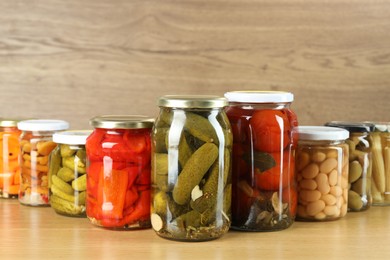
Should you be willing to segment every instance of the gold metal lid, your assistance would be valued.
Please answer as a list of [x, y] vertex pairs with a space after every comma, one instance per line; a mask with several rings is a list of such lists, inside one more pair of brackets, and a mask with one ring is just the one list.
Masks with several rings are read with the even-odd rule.
[[17, 123], [21, 120], [15, 119], [10, 119], [0, 118], [0, 127], [17, 127]]
[[228, 103], [227, 99], [223, 97], [210, 95], [166, 95], [159, 98], [158, 102], [158, 106], [163, 107], [167, 107], [188, 108], [218, 108], [227, 107]]
[[104, 115], [102, 116], [93, 117], [90, 121], [90, 125], [96, 128], [115, 129], [133, 129], [148, 128], [152, 128], [154, 123], [154, 119], [145, 116], [137, 115]]

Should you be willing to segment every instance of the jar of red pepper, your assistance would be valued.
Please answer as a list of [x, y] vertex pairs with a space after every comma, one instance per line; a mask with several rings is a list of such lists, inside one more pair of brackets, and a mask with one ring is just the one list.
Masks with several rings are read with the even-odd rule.
[[95, 128], [93, 132], [87, 139], [86, 145], [87, 159], [87, 199], [86, 203], [87, 211], [87, 216], [91, 222], [97, 226], [114, 229], [138, 229], [151, 227], [150, 218], [150, 184], [151, 180], [150, 171], [151, 145], [151, 131], [154, 119], [142, 116], [99, 116], [91, 119], [90, 124]]
[[298, 124], [296, 115], [290, 108], [293, 98], [293, 94], [288, 92], [266, 91], [237, 91], [225, 93], [225, 97], [229, 100], [229, 106], [226, 111], [232, 127], [233, 133], [232, 194], [232, 229], [247, 231], [270, 231], [286, 229], [292, 224], [295, 218], [297, 205], [297, 191], [294, 172], [294, 155], [297, 142], [297, 137], [294, 130]]
[[19, 190], [20, 182], [20, 168], [18, 160], [19, 154], [19, 138], [21, 131], [17, 128], [17, 124], [18, 120], [10, 119], [0, 119], [0, 198], [17, 198]]

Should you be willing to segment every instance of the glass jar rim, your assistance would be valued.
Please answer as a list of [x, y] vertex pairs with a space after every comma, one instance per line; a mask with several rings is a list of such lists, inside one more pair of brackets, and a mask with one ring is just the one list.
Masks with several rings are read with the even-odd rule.
[[16, 119], [12, 119], [0, 118], [0, 127], [17, 127], [17, 123], [21, 121], [21, 120]]
[[299, 140], [310, 140], [321, 141], [321, 140], [325, 141], [327, 140], [332, 141], [345, 140], [349, 138], [349, 131], [346, 130], [341, 128], [326, 126], [297, 126], [296, 130], [299, 136]]
[[235, 102], [256, 103], [288, 103], [293, 101], [294, 100], [294, 96], [291, 92], [279, 91], [264, 91], [248, 90], [246, 91], [235, 91], [227, 92], [223, 95], [228, 99], [229, 102]]
[[223, 97], [211, 95], [166, 95], [158, 98], [158, 106], [162, 107], [193, 108], [222, 108], [228, 106], [228, 100]]
[[55, 133], [53, 136], [53, 142], [60, 144], [77, 145], [84, 145], [86, 144], [86, 140], [88, 137], [92, 132], [92, 130], [70, 130], [68, 131], [64, 131]]
[[23, 131], [56, 131], [65, 130], [69, 128], [69, 123], [63, 120], [49, 119], [34, 119], [32, 120], [24, 120], [17, 123], [18, 128]]
[[148, 128], [152, 128], [154, 123], [154, 119], [146, 116], [140, 115], [104, 115], [102, 116], [97, 116], [90, 119], [90, 125], [96, 128], [115, 129], [135, 129]]
[[342, 128], [349, 131], [350, 132], [360, 132], [358, 133], [370, 132], [374, 130], [375, 126], [375, 125], [370, 123], [366, 123], [342, 121], [332, 121], [325, 123], [325, 126], [335, 127]]

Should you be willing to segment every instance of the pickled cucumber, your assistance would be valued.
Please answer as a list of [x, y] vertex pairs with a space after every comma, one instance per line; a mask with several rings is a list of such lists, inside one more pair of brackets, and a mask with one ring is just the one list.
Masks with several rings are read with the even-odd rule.
[[191, 156], [192, 155], [192, 151], [186, 140], [184, 132], [181, 136], [178, 150], [179, 156], [179, 160], [181, 167], [184, 167], [186, 163]]
[[71, 195], [63, 191], [63, 190], [53, 183], [52, 182], [51, 190], [52, 194], [56, 195], [57, 196], [70, 202], [75, 202], [75, 196], [73, 195]]
[[167, 151], [166, 138], [169, 132], [169, 128], [159, 128], [155, 130], [154, 135], [154, 143], [155, 147], [154, 151], [157, 153], [167, 153]]
[[79, 206], [74, 203], [70, 202], [59, 197], [55, 195], [51, 195], [50, 198], [50, 202], [51, 206], [57, 213], [69, 215], [80, 215], [84, 213], [85, 213], [85, 206]]
[[67, 182], [71, 181], [75, 179], [75, 175], [74, 171], [70, 169], [67, 167], [63, 167], [59, 169], [57, 173], [57, 176], [63, 180], [63, 181]]
[[71, 149], [70, 147], [71, 146], [66, 144], [62, 144], [61, 143], [60, 148], [61, 157], [69, 157], [74, 155], [76, 151], [75, 149]]
[[201, 140], [205, 142], [213, 142], [216, 144], [220, 143], [219, 142], [218, 138], [213, 126], [211, 124], [208, 119], [197, 114], [188, 112], [186, 114], [186, 119], [184, 127], [190, 134]]
[[197, 150], [196, 150], [187, 162], [180, 174], [174, 187], [173, 192], [173, 199], [177, 204], [182, 205], [189, 203], [192, 189], [199, 184], [203, 177], [207, 172], [210, 167], [214, 162], [218, 156], [218, 149], [216, 145], [212, 143], [206, 143]]
[[52, 181], [52, 185], [56, 186], [59, 189], [63, 192], [67, 194], [68, 194], [72, 195], [74, 191], [73, 190], [72, 186], [62, 180], [62, 179], [55, 175], [53, 175], [51, 179]]
[[79, 191], [85, 191], [86, 189], [87, 184], [86, 179], [86, 174], [83, 175], [72, 181], [72, 185], [71, 185], [74, 190]]
[[203, 191], [203, 195], [199, 198], [195, 200], [191, 200], [190, 204], [192, 209], [196, 210], [200, 213], [202, 213], [211, 207], [216, 205], [218, 189], [219, 167], [219, 160], [216, 160], [212, 166], [210, 172], [209, 176], [204, 185], [202, 191]]
[[50, 155], [50, 160], [48, 176], [49, 178], [49, 189], [51, 185], [51, 177], [52, 175], [56, 175], [61, 167], [61, 160], [60, 151], [59, 149], [55, 149]]
[[80, 160], [84, 167], [85, 167], [86, 163], [86, 151], [83, 149], [79, 149], [76, 153], [76, 158], [78, 158]]
[[80, 159], [76, 158], [74, 157], [76, 156], [73, 156], [69, 157], [63, 157], [62, 160], [62, 164], [64, 167], [68, 167], [69, 169], [74, 170], [76, 165], [77, 165], [77, 167], [76, 169], [78, 173], [86, 173], [86, 170], [85, 165]]

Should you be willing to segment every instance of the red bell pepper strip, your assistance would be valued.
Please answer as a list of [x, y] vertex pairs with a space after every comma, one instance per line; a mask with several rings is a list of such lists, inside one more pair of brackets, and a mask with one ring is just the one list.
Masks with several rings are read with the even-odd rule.
[[112, 170], [108, 172], [103, 172], [99, 185], [99, 191], [98, 204], [102, 210], [102, 214], [103, 218], [112, 218], [119, 219], [123, 217], [123, 212], [126, 193], [128, 179], [128, 175], [126, 171], [122, 170]]

